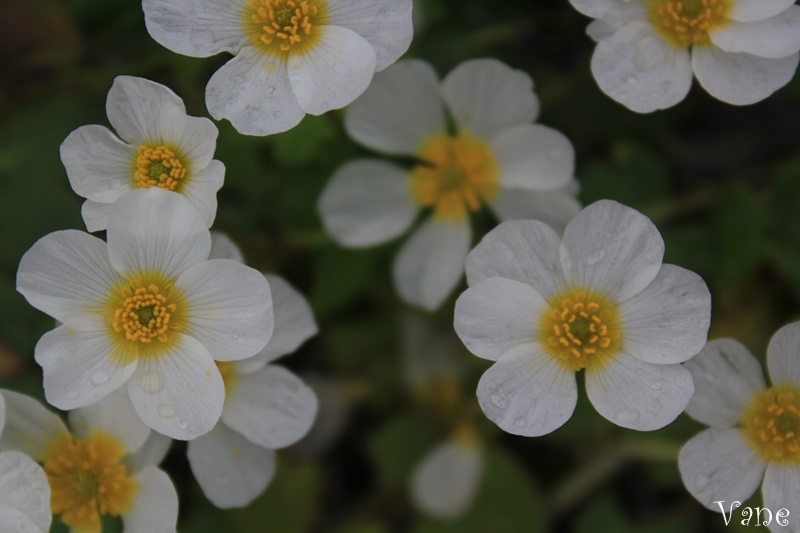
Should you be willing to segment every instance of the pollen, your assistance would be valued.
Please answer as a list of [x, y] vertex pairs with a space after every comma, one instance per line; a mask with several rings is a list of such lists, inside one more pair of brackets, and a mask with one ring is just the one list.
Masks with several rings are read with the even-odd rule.
[[465, 218], [470, 212], [479, 211], [484, 204], [492, 200], [497, 193], [499, 178], [499, 169], [493, 153], [486, 143], [467, 134], [461, 134], [454, 137], [442, 133], [423, 143], [418, 155], [424, 161], [413, 168], [410, 178], [410, 185], [413, 197], [422, 206], [432, 208], [436, 217], [454, 220]]
[[215, 361], [217, 367], [222, 377], [225, 389], [226, 396], [230, 394], [231, 390], [235, 386], [237, 379], [235, 368], [235, 363], [231, 362], [223, 362]]
[[87, 439], [79, 439], [72, 436], [64, 436], [49, 447], [45, 455], [44, 468], [51, 490], [51, 507], [53, 514], [59, 514], [61, 519], [73, 529], [85, 533], [101, 533], [100, 515], [120, 516], [129, 510], [139, 486], [122, 462], [126, 450], [117, 439], [96, 430]]
[[250, 0], [249, 4], [244, 11], [245, 18], [244, 23], [246, 32], [250, 37], [254, 45], [269, 53], [302, 52], [307, 45], [313, 44], [320, 34], [320, 24], [323, 20], [324, 0]]
[[136, 169], [134, 173], [134, 185], [140, 188], [158, 187], [179, 192], [186, 181], [187, 175], [187, 170], [175, 152], [164, 146], [157, 146], [153, 148], [141, 144], [137, 150]]
[[800, 387], [788, 384], [781, 384], [759, 392], [754, 396], [745, 410], [740, 422], [740, 426], [746, 440], [762, 460], [787, 465], [800, 465]]
[[540, 340], [549, 354], [570, 370], [575, 371], [585, 368], [592, 370], [599, 368], [618, 353], [622, 342], [622, 331], [619, 321], [619, 313], [616, 304], [604, 296], [583, 289], [575, 288], [561, 293], [548, 300], [548, 309], [543, 313], [540, 324]]
[[728, 15], [732, 8], [732, 0], [650, 0], [648, 6], [648, 12], [650, 20], [657, 32], [675, 47], [683, 49], [693, 45], [701, 45], [710, 43], [709, 33], [724, 26], [729, 22]]

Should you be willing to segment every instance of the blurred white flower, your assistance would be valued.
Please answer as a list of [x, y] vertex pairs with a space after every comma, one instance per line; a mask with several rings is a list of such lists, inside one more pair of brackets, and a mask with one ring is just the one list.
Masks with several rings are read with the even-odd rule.
[[[725, 513], [733, 501], [742, 502], [752, 496], [761, 483], [764, 506], [774, 513], [783, 507], [795, 513], [800, 503], [800, 323], [793, 323], [778, 330], [770, 341], [767, 351], [767, 365], [773, 386], [766, 387], [760, 363], [743, 345], [732, 339], [719, 339], [712, 341], [694, 358], [686, 364], [694, 380], [696, 392], [686, 411], [692, 417], [710, 427], [688, 441], [679, 454], [679, 468], [685, 485], [691, 494], [709, 509], [721, 512], [715, 501], [724, 501]], [[771, 526], [772, 531], [797, 531], [796, 527]]]
[[205, 57], [228, 51], [236, 56], [212, 75], [206, 89], [206, 101], [210, 114], [217, 119], [227, 118], [239, 132], [250, 135], [268, 135], [292, 129], [307, 113], [315, 115], [346, 106], [366, 89], [375, 73], [395, 62], [408, 49], [412, 35], [412, 0], [143, 0], [143, 7], [148, 31], [155, 40], [172, 51], [194, 57]]
[[61, 157], [74, 192], [87, 199], [81, 212], [89, 232], [107, 229], [109, 214], [115, 201], [126, 191], [139, 188], [158, 187], [183, 194], [199, 212], [206, 226], [210, 228], [216, 215], [217, 205], [216, 193], [223, 184], [225, 169], [222, 163], [213, 159], [218, 131], [210, 119], [187, 116], [183, 101], [169, 88], [146, 79], [120, 75], [114, 81], [106, 102], [107, 115], [119, 138], [106, 128], [98, 125], [81, 126], [70, 134], [60, 146]]
[[[313, 391], [291, 372], [282, 367], [270, 364], [278, 358], [295, 350], [318, 331], [311, 309], [301, 294], [283, 279], [274, 275], [265, 275], [272, 292], [275, 331], [265, 349], [255, 356], [243, 360], [217, 363], [224, 381], [226, 397], [220, 421], [210, 432], [189, 442], [187, 454], [191, 468], [204, 493], [213, 504], [220, 508], [243, 507], [261, 494], [272, 480], [275, 470], [275, 450], [295, 443], [307, 433], [317, 415], [317, 398]], [[212, 232], [212, 259], [242, 260], [242, 254], [231, 240], [223, 234]]]
[[55, 232], [40, 239], [22, 258], [17, 275], [17, 288], [32, 305], [63, 323], [40, 339], [35, 350], [35, 360], [43, 367], [45, 396], [50, 404], [65, 410], [88, 406], [125, 384], [136, 411], [151, 428], [175, 439], [189, 440], [211, 430], [219, 419], [225, 394], [223, 380], [213, 360], [230, 361], [249, 357], [262, 350], [271, 336], [273, 318], [269, 286], [260, 272], [230, 260], [207, 260], [211, 245], [210, 233], [196, 210], [182, 195], [156, 188], [129, 191], [118, 200], [108, 220], [108, 243], [75, 229]]
[[[177, 494], [169, 477], [156, 467], [166, 452], [169, 439], [153, 432], [141, 422], [125, 392], [114, 392], [95, 404], [69, 413], [71, 433], [58, 416], [48, 410], [32, 398], [6, 390], [0, 390], [7, 407], [6, 425], [0, 439], [0, 450], [11, 450], [24, 453], [44, 465], [45, 487], [37, 494], [26, 494], [25, 485], [15, 486], [19, 496], [31, 501], [45, 494], [49, 496], [49, 509], [74, 531], [84, 533], [101, 533], [101, 515], [121, 517], [124, 523], [123, 533], [175, 532], [178, 512]], [[50, 522], [49, 512], [45, 523], [45, 503], [40, 503], [34, 518], [37, 525]], [[159, 451], [147, 454], [147, 461], [140, 460], [145, 456], [137, 454], [142, 448]], [[2, 531], [21, 531], [3, 527]], [[4, 491], [0, 480], [0, 494]], [[35, 474], [36, 483], [42, 482]]]
[[[432, 211], [402, 247], [393, 264], [393, 279], [403, 300], [430, 311], [438, 307], [461, 279], [464, 260], [472, 242], [469, 214], [489, 206], [499, 219], [538, 218], [560, 229], [580, 210], [574, 178], [574, 149], [561, 132], [533, 123], [540, 109], [530, 76], [493, 59], [465, 61], [440, 83], [431, 66], [421, 60], [402, 61], [376, 76], [370, 88], [346, 110], [346, 130], [357, 141], [382, 153], [411, 155], [420, 161], [410, 170], [376, 159], [352, 161], [338, 169], [327, 184], [318, 205], [326, 230], [343, 246], [366, 247], [391, 240], [408, 230], [423, 208]], [[456, 126], [455, 134], [448, 133], [446, 112], [450, 113]]]
[[584, 368], [588, 397], [600, 414], [617, 425], [642, 431], [658, 429], [673, 421], [687, 406], [693, 391], [692, 377], [682, 365], [704, 346], [710, 321], [710, 294], [702, 278], [685, 269], [663, 263], [664, 243], [654, 224], [639, 212], [606, 199], [588, 206], [568, 224], [562, 240], [548, 225], [535, 221], [507, 221], [489, 233], [467, 258], [466, 272], [470, 288], [459, 297], [455, 310], [455, 330], [469, 350], [476, 355], [496, 362], [481, 378], [476, 392], [485, 415], [510, 434], [540, 436], [559, 428], [571, 415], [577, 402], [576, 372]]
[[[50, 489], [43, 469], [25, 454], [14, 451], [0, 452], [0, 531], [19, 533], [45, 533], [49, 531], [52, 518], [50, 507]], [[0, 395], [0, 405], [3, 399]]]
[[591, 69], [600, 88], [613, 99], [634, 111], [644, 113], [671, 107], [684, 99], [691, 86], [693, 75], [712, 96], [734, 105], [751, 104], [765, 99], [793, 78], [800, 56], [800, 10], [793, 0], [569, 0], [577, 10], [594, 19], [587, 31], [598, 43], [591, 61]]

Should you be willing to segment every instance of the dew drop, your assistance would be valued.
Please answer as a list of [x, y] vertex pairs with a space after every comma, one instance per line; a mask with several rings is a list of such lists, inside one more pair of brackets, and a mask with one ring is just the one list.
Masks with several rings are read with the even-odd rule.
[[233, 332], [232, 330], [231, 336], [234, 340], [238, 340], [240, 338], [240, 334], [238, 331], [234, 330]]
[[70, 400], [74, 400], [78, 398], [79, 397], [79, 393], [76, 391], [71, 391], [65, 396]]
[[277, 89], [274, 87], [270, 86], [265, 89], [265, 95], [267, 98], [271, 98], [275, 97], [277, 93]]
[[186, 430], [188, 427], [188, 423], [184, 421], [181, 421], [179, 424], [179, 428], [183, 430]]
[[514, 419], [514, 425], [519, 428], [526, 426], [527, 422], [527, 418], [520, 416], [519, 416]]
[[562, 262], [562, 266], [564, 270], [570, 270], [573, 268], [573, 264], [571, 260], [569, 259], [564, 259]]
[[118, 178], [110, 180], [108, 187], [113, 190], [118, 190], [123, 185], [123, 181], [121, 179]]
[[501, 409], [503, 409], [507, 408], [508, 404], [507, 400], [501, 395], [499, 394], [495, 394], [491, 396], [491, 400], [494, 405]]
[[172, 405], [165, 403], [158, 405], [157, 412], [162, 418], [168, 419], [173, 417], [175, 413], [174, 409]]
[[141, 388], [144, 392], [151, 394], [159, 392], [163, 387], [163, 379], [159, 373], [151, 370], [152, 371], [147, 371], [140, 375], [138, 381]]
[[97, 386], [101, 385], [107, 381], [109, 377], [107, 372], [103, 371], [96, 371], [90, 376], [90, 380], [93, 384]]
[[595, 264], [601, 260], [607, 255], [604, 249], [599, 249], [591, 252], [590, 253], [587, 258], [587, 265], [591, 266]]
[[638, 80], [635, 76], [631, 75], [627, 77], [627, 82], [632, 85], [637, 83], [638, 81]]
[[696, 476], [694, 480], [695, 484], [695, 485], [698, 489], [702, 489], [704, 488], [709, 484], [710, 480], [707, 476], [701, 474]]
[[638, 415], [636, 412], [629, 410], [623, 410], [617, 414], [618, 419], [622, 422], [632, 422], [638, 419]]
[[653, 390], [661, 390], [662, 386], [661, 382], [656, 381], [652, 381], [648, 383], [649, 387]]

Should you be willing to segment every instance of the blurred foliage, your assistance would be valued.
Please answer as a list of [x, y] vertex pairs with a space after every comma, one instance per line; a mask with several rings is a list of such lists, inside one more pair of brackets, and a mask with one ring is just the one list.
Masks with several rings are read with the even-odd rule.
[[[662, 431], [644, 435], [617, 428], [597, 415], [582, 392], [575, 415], [561, 430], [537, 440], [503, 434], [481, 416], [473, 390], [487, 363], [464, 352], [455, 394], [420, 396], [402, 377], [403, 306], [391, 286], [390, 263], [399, 243], [359, 251], [339, 249], [324, 232], [315, 209], [319, 194], [332, 172], [346, 160], [371, 154], [345, 136], [341, 111], [318, 117], [306, 117], [294, 131], [264, 139], [240, 135], [226, 122], [219, 123], [217, 157], [228, 167], [215, 227], [232, 235], [253, 267], [280, 273], [309, 297], [322, 333], [283, 363], [305, 375], [326, 376], [347, 415], [339, 438], [281, 452], [277, 476], [265, 494], [244, 510], [222, 511], [211, 507], [190, 475], [183, 445], [174, 446], [165, 465], [180, 493], [182, 533], [330, 531], [336, 533], [435, 532], [728, 532], [720, 515], [703, 509], [683, 488], [676, 466], [677, 449], [701, 427], [684, 416]], [[575, 144], [582, 201], [612, 198], [645, 212], [659, 226], [666, 244], [666, 261], [697, 271], [709, 284], [715, 302], [711, 337], [736, 336], [762, 358], [773, 331], [800, 316], [800, 76], [766, 101], [742, 109], [722, 104], [695, 87], [683, 103], [666, 111], [638, 116], [609, 99], [596, 87], [588, 66], [594, 45], [584, 32], [588, 21], [563, 0], [415, 0], [416, 37], [407, 56], [427, 59], [443, 76], [466, 58], [495, 57], [532, 75], [542, 104], [541, 122], [563, 132]], [[0, 316], [0, 384], [42, 398], [41, 374], [31, 355], [39, 336], [52, 327], [52, 320], [30, 307], [14, 289], [18, 259], [37, 239], [52, 231], [82, 227], [79, 198], [72, 193], [59, 157], [59, 143], [82, 124], [106, 124], [104, 97], [116, 75], [139, 75], [168, 85], [184, 99], [190, 114], [205, 116], [204, 89], [207, 79], [228, 57], [188, 58], [164, 50], [146, 33], [140, 3], [133, 0], [3, 0], [0, 21]], [[423, 455], [466, 419], [481, 433], [487, 467], [475, 502], [466, 515], [450, 523], [424, 516], [414, 509], [408, 496], [409, 476]], [[452, 322], [454, 294], [437, 313], [425, 317], [447, 329]], [[476, 225], [478, 236], [491, 225], [481, 219]], [[105, 531], [119, 531], [119, 522], [110, 520]]]

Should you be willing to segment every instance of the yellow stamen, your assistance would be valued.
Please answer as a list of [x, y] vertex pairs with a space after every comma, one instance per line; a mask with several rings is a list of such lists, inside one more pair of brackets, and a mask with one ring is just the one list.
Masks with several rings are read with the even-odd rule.
[[676, 48], [686, 48], [692, 45], [701, 45], [710, 43], [709, 33], [724, 26], [729, 23], [728, 15], [732, 8], [732, 0], [649, 0], [648, 12], [651, 23], [660, 35]]
[[548, 301], [548, 309], [543, 315], [539, 324], [540, 340], [550, 355], [554, 357], [564, 366], [574, 372], [583, 368], [597, 369], [617, 354], [622, 342], [622, 331], [619, 322], [619, 312], [616, 304], [604, 296], [579, 288], [572, 288], [553, 297]]
[[785, 465], [800, 465], [800, 394], [800, 387], [789, 384], [781, 384], [759, 392], [754, 395], [742, 416], [740, 426], [746, 440], [762, 460]]
[[134, 173], [134, 185], [140, 188], [158, 187], [179, 192], [187, 177], [187, 170], [175, 152], [163, 146], [149, 147], [141, 144], [137, 151], [136, 169]]
[[251, 0], [243, 12], [245, 32], [249, 35], [252, 43], [267, 53], [274, 54], [293, 52], [303, 52], [307, 46], [314, 44], [321, 34], [321, 26], [325, 18], [324, 14], [325, 0]]

